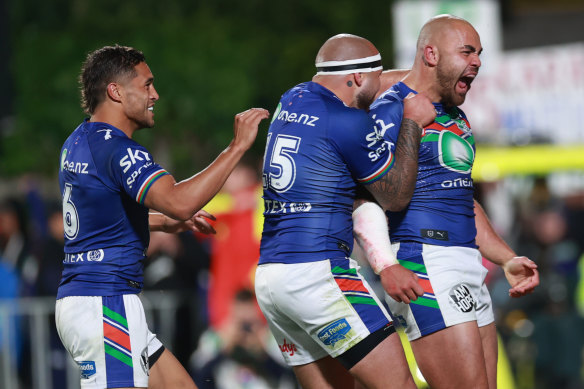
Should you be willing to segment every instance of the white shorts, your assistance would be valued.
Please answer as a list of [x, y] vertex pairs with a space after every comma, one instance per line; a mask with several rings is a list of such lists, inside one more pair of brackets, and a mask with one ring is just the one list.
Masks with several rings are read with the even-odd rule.
[[136, 294], [113, 296], [69, 296], [56, 301], [56, 326], [62, 343], [79, 366], [81, 375], [81, 388], [148, 387], [149, 367], [149, 357], [162, 347], [162, 343], [149, 331], [141, 301]]
[[258, 266], [255, 280], [256, 296], [261, 309], [269, 324], [271, 330], [287, 363], [292, 366], [313, 362], [329, 355], [336, 358], [377, 330], [390, 326], [391, 318], [368, 284], [358, 272], [358, 265], [352, 258], [337, 259], [295, 264], [269, 263]]
[[418, 275], [420, 283], [424, 290], [424, 295], [409, 304], [399, 303], [386, 295], [386, 301], [393, 317], [404, 328], [409, 340], [413, 340], [451, 326], [470, 321], [477, 321], [479, 328], [494, 322], [494, 317], [490, 295], [484, 281], [488, 271], [482, 264], [482, 256], [477, 249], [462, 247], [448, 247], [424, 244], [413, 242], [402, 242], [391, 245], [401, 265], [411, 270]]

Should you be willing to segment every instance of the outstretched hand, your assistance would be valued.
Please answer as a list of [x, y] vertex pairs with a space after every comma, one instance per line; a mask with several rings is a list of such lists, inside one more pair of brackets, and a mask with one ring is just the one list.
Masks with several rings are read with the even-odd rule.
[[213, 215], [203, 210], [199, 210], [196, 214], [186, 221], [175, 220], [167, 217], [164, 224], [164, 232], [171, 233], [175, 233], [187, 231], [199, 232], [205, 234], [216, 234], [215, 230], [208, 220], [216, 221], [216, 219]]
[[388, 295], [396, 301], [408, 304], [412, 301], [416, 301], [418, 297], [423, 295], [424, 291], [418, 281], [418, 277], [416, 274], [399, 264], [394, 264], [382, 270], [379, 274], [383, 288]]
[[511, 287], [509, 290], [509, 295], [514, 298], [523, 296], [533, 292], [534, 288], [539, 285], [539, 273], [537, 269], [537, 265], [531, 260], [523, 256], [519, 256], [513, 258], [504, 264], [503, 268], [505, 275]]

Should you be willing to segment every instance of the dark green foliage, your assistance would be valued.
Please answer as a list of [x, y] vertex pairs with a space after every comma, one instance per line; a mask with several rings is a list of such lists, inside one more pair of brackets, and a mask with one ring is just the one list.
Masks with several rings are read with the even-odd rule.
[[[13, 176], [27, 172], [36, 172], [51, 176], [56, 173], [62, 142], [84, 117], [79, 103], [78, 72], [87, 53], [104, 45], [116, 43], [133, 46], [143, 51], [155, 76], [155, 85], [161, 97], [156, 106], [156, 127], [138, 132], [134, 139], [150, 148], [156, 158], [181, 179], [206, 166], [231, 140], [234, 114], [253, 106], [261, 106], [273, 111], [281, 94], [293, 85], [310, 79], [314, 73], [314, 58], [321, 44], [330, 36], [343, 32], [364, 36], [376, 44], [382, 53], [385, 67], [391, 66], [390, 2], [376, 0], [366, 3], [346, 0], [332, 1], [303, 0], [286, 2], [253, 0], [246, 1], [112, 0], [89, 1], [77, 0], [12, 0], [8, 2], [11, 56], [9, 56], [13, 94], [12, 107], [14, 121], [0, 135], [0, 175]], [[268, 121], [262, 124], [252, 154], [261, 158]]]

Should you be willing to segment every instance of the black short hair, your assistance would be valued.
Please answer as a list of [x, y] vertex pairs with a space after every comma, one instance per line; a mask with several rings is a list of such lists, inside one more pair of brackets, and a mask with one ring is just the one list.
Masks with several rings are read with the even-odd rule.
[[140, 51], [128, 46], [121, 46], [117, 44], [113, 46], [106, 46], [90, 53], [88, 55], [82, 66], [79, 81], [81, 88], [81, 103], [82, 107], [87, 114], [92, 115], [97, 106], [104, 100], [107, 86], [111, 82], [118, 82], [124, 78], [137, 76], [135, 66], [145, 61], [144, 54]]

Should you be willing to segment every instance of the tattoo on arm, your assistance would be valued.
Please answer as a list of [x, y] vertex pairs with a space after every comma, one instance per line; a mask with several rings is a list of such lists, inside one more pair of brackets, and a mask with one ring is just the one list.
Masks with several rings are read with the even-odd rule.
[[415, 187], [418, 169], [418, 155], [422, 130], [415, 121], [405, 118], [402, 121], [394, 155], [395, 160], [393, 168], [383, 177], [374, 183], [367, 186], [367, 188], [374, 196], [383, 208], [392, 211], [399, 211], [406, 207], [412, 197]]

